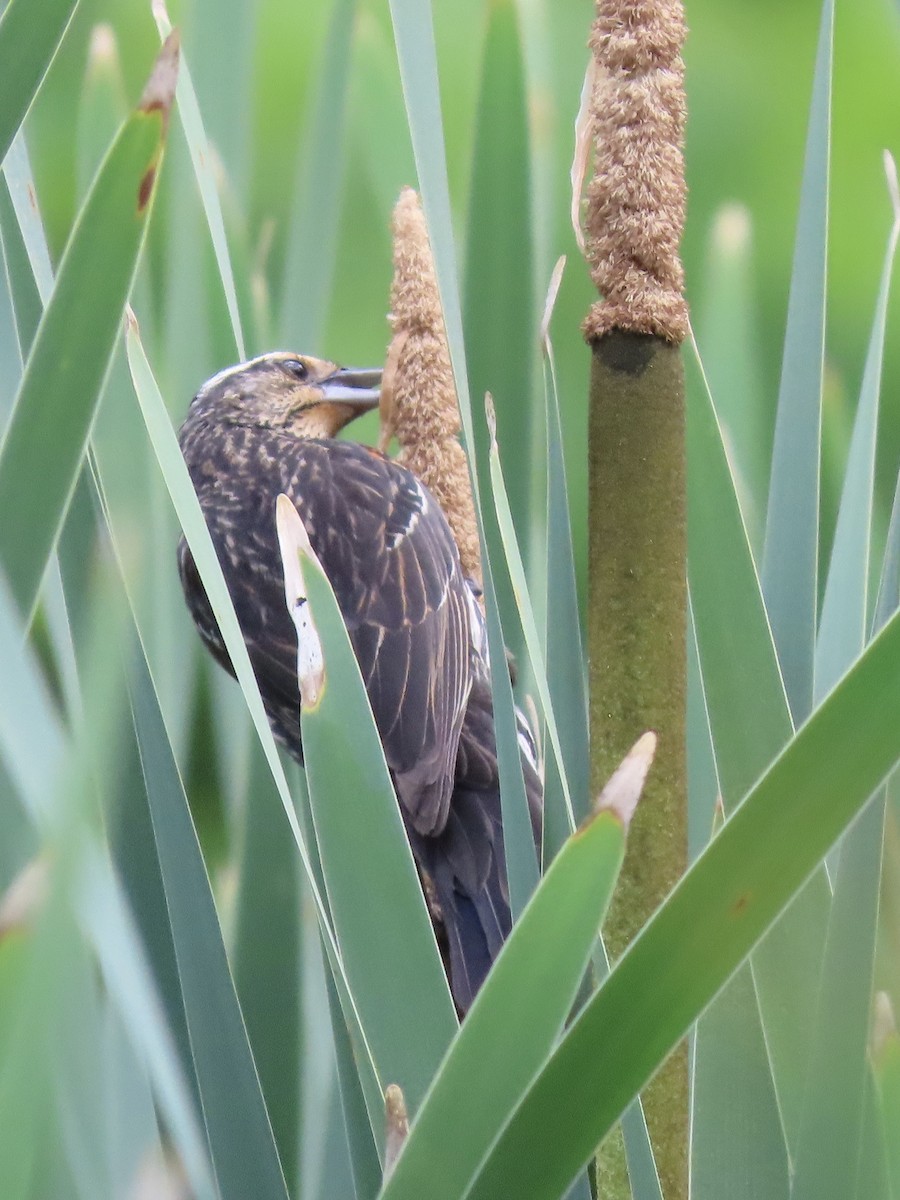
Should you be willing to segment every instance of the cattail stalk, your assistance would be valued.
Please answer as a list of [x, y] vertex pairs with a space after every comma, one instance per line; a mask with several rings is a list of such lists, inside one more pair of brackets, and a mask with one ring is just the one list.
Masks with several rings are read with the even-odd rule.
[[[597, 791], [641, 731], [653, 728], [660, 738], [656, 766], [630, 831], [626, 859], [605, 931], [611, 955], [617, 959], [686, 867], [685, 701], [686, 697], [686, 564], [684, 446], [684, 381], [679, 345], [689, 328], [679, 253], [685, 202], [682, 148], [685, 117], [681, 47], [685, 31], [680, 0], [599, 0], [590, 42], [595, 64], [590, 119], [593, 133], [594, 171], [587, 193], [586, 255], [601, 298], [592, 306], [583, 328], [592, 351], [589, 430], [589, 615], [591, 771], [592, 790]], [[644, 1092], [645, 1108], [664, 1193], [669, 1200], [687, 1197], [688, 1097], [686, 1052], [680, 1049]], [[624, 1195], [621, 1157], [614, 1145], [600, 1160], [601, 1195]]]

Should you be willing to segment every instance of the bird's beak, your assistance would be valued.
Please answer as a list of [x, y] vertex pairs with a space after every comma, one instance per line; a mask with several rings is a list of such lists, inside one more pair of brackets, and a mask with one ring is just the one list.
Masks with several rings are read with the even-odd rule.
[[382, 374], [381, 369], [366, 369], [342, 368], [319, 385], [325, 402], [334, 402], [349, 406], [354, 410], [354, 414], [361, 414], [377, 407], [379, 403]]

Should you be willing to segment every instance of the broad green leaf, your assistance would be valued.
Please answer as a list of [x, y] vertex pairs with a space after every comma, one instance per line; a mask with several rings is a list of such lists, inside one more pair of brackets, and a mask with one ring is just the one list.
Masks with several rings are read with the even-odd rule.
[[61, 41], [79, 0], [48, 0], [37, 7], [29, 0], [9, 0], [0, 18], [0, 62], [4, 63], [0, 77], [0, 163], [4, 159], [16, 133], [27, 113]]
[[585, 1162], [627, 1104], [737, 968], [849, 822], [900, 759], [900, 733], [895, 716], [900, 697], [900, 615], [895, 615], [851, 670], [754, 787], [711, 844], [640, 933], [561, 1042], [491, 1152], [469, 1196], [474, 1200], [510, 1193], [527, 1200], [556, 1197]]
[[624, 857], [625, 832], [644, 783], [655, 746], [654, 735], [645, 735], [616, 771], [601, 796], [598, 809], [563, 846], [516, 925], [471, 1008], [417, 1116], [393, 1172], [382, 1193], [384, 1200], [412, 1200], [426, 1194], [436, 1200], [452, 1200], [463, 1195], [498, 1132], [549, 1054], [563, 1026], [585, 970]]
[[0, 506], [5, 514], [0, 533], [0, 553], [14, 597], [25, 615], [30, 615], [75, 484], [139, 256], [164, 139], [177, 62], [177, 43], [170, 43], [161, 53], [140, 105], [118, 135], [88, 197], [63, 258], [51, 300], [38, 328], [8, 427], [0, 447]]
[[813, 664], [817, 614], [820, 464], [826, 297], [826, 278], [834, 0], [823, 2], [793, 264], [772, 461], [762, 573], [764, 592], [795, 722], [807, 717], [813, 701]]
[[338, 944], [383, 1089], [391, 1082], [400, 1084], [412, 1112], [417, 1107], [458, 1025], [434, 935], [377, 730], [343, 618], [294, 506], [287, 497], [278, 499], [277, 522], [289, 609], [298, 625], [302, 737], [311, 808], [323, 873]]

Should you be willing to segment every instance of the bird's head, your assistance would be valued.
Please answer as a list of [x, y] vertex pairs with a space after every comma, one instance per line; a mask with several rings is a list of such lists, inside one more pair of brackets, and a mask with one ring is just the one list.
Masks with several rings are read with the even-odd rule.
[[192, 401], [186, 424], [198, 420], [279, 430], [297, 437], [316, 438], [333, 438], [350, 420], [377, 407], [382, 373], [380, 369], [364, 370], [340, 367], [331, 362], [304, 355], [276, 351], [219, 372], [203, 386]]

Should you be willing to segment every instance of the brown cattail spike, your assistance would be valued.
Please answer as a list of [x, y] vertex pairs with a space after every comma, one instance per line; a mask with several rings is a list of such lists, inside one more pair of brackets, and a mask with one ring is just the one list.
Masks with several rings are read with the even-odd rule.
[[394, 260], [390, 321], [394, 336], [388, 355], [389, 370], [382, 391], [382, 449], [394, 435], [400, 444], [398, 460], [415, 473], [435, 495], [452, 528], [465, 574], [481, 583], [480, 549], [466, 456], [458, 439], [460, 419], [438, 288], [424, 217], [416, 191], [407, 187], [401, 194], [393, 214]]
[[586, 218], [586, 254], [594, 282], [603, 298], [593, 305], [584, 324], [585, 337], [592, 342], [614, 329], [658, 336], [678, 345], [688, 332], [688, 310], [683, 295], [683, 270], [678, 249], [684, 223], [685, 197], [683, 150], [685, 119], [684, 68], [680, 53], [685, 34], [681, 0], [597, 0], [597, 13], [589, 40], [596, 64], [591, 115], [594, 147], [594, 173], [588, 188]]

